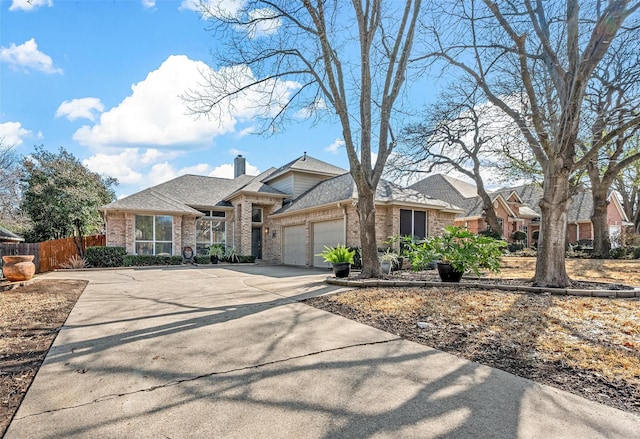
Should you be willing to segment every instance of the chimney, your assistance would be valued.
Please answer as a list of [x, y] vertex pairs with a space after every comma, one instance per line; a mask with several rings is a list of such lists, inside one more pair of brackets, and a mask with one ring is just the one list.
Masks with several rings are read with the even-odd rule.
[[235, 158], [234, 163], [234, 178], [236, 178], [246, 173], [246, 159], [241, 156], [243, 155], [239, 155]]
[[307, 157], [307, 153], [305, 150], [302, 160], [305, 161]]

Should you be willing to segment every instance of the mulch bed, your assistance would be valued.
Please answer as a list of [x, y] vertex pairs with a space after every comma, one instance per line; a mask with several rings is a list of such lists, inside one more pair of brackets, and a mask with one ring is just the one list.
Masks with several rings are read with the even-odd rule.
[[0, 293], [0, 438], [4, 434], [45, 357], [52, 343], [76, 302], [87, 285], [87, 281], [69, 280], [41, 280]]

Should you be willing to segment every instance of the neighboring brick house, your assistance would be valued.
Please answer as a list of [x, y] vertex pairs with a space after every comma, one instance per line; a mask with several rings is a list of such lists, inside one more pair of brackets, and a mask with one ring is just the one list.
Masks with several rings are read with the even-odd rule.
[[[359, 224], [356, 208], [358, 197], [353, 179], [347, 171], [309, 156], [304, 155], [277, 169], [272, 168], [257, 176], [244, 175], [245, 159], [239, 156], [235, 159], [235, 179], [185, 175], [113, 202], [101, 208], [105, 220], [107, 246], [124, 246], [129, 254], [180, 254], [187, 245], [204, 254], [210, 245], [216, 243], [235, 248], [241, 254], [255, 256], [266, 261], [296, 265], [325, 266], [321, 258], [314, 256], [327, 245], [345, 244], [359, 246]], [[376, 234], [380, 244], [389, 237], [400, 233], [423, 237], [440, 233], [462, 210], [449, 203], [423, 195], [416, 191], [381, 180], [376, 196]]]
[[[542, 197], [542, 189], [537, 185], [531, 184], [497, 190], [490, 193], [498, 219], [502, 225], [504, 238], [510, 242], [514, 231], [521, 230], [527, 234], [525, 245], [529, 246], [533, 241], [533, 234], [540, 229], [540, 210], [537, 204]], [[455, 225], [464, 226], [474, 233], [478, 233], [487, 229], [481, 200], [474, 185], [445, 175], [434, 174], [410, 186], [410, 188], [460, 207], [466, 211], [455, 219]], [[590, 191], [581, 191], [573, 197], [568, 214], [567, 242], [572, 244], [593, 240], [593, 229], [590, 218], [593, 208], [593, 201]], [[628, 221], [618, 198], [612, 192], [609, 197], [608, 220], [611, 236], [619, 235]]]

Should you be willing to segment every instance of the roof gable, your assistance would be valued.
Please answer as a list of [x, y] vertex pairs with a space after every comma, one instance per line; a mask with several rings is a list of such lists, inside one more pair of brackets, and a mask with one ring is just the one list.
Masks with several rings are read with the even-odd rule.
[[271, 173], [267, 177], [262, 180], [265, 183], [285, 174], [295, 171], [320, 175], [329, 176], [336, 176], [348, 173], [348, 171], [339, 167], [332, 165], [328, 163], [309, 156], [305, 153], [304, 155], [282, 166]]

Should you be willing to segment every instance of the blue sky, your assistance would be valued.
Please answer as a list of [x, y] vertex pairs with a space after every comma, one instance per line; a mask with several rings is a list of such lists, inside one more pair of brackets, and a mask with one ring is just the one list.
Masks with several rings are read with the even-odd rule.
[[64, 146], [93, 171], [116, 177], [120, 183], [116, 190], [119, 197], [186, 173], [232, 178], [232, 159], [239, 153], [247, 158], [249, 173], [256, 174], [272, 166], [279, 166], [307, 152], [315, 157], [348, 169], [340, 125], [315, 125], [302, 121], [287, 125], [283, 132], [270, 137], [248, 134], [254, 127], [256, 115], [249, 102], [232, 114], [226, 114], [220, 124], [186, 115], [185, 103], [178, 96], [198, 84], [199, 72], [211, 62], [210, 52], [215, 42], [190, 0], [0, 0], [0, 134], [6, 145], [13, 145], [20, 154], [29, 154], [35, 145], [43, 144], [49, 151]]

